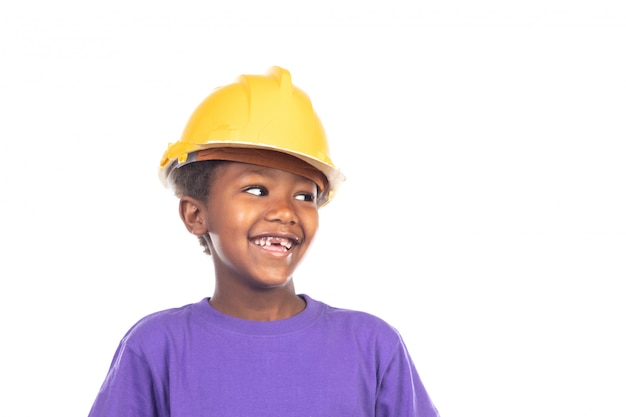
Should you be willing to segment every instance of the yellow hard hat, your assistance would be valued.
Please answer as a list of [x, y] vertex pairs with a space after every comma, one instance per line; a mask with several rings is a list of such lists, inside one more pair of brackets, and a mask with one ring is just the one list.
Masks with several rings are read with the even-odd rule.
[[[160, 163], [159, 178], [167, 186], [169, 173], [177, 167], [197, 160], [218, 158], [198, 157], [199, 151], [202, 156], [208, 153], [204, 150], [218, 148], [232, 149], [233, 155], [245, 149], [280, 152], [305, 162], [323, 173], [328, 183], [328, 189], [323, 191], [322, 205], [331, 200], [340, 183], [346, 180], [344, 176], [331, 160], [325, 131], [306, 93], [292, 85], [290, 72], [277, 66], [270, 68], [266, 75], [241, 75], [236, 82], [216, 89], [198, 106], [191, 116], [179, 141], [175, 143], [170, 143]], [[232, 160], [238, 160], [235, 156]]]

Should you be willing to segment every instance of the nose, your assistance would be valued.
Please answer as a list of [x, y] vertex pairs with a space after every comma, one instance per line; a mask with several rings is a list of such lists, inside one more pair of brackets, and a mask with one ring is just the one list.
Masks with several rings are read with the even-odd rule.
[[297, 216], [295, 208], [293, 202], [291, 198], [285, 197], [280, 197], [276, 196], [278, 197], [273, 198], [266, 213], [266, 219], [269, 221], [278, 222], [286, 224], [295, 224], [297, 221]]

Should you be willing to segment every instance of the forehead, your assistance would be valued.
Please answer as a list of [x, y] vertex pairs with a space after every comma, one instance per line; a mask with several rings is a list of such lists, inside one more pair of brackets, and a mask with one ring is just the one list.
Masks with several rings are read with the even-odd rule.
[[265, 178], [283, 182], [287, 181], [315, 186], [315, 182], [308, 178], [286, 170], [270, 167], [247, 163], [239, 162], [224, 161], [220, 166], [216, 181], [222, 180], [226, 182], [252, 180], [254, 179]]
[[289, 154], [273, 150], [254, 148], [222, 147], [199, 150], [194, 153], [194, 160], [199, 161], [208, 160], [237, 162], [273, 168], [286, 171], [312, 180], [317, 186], [320, 193], [324, 193], [328, 187], [328, 181], [323, 172], [301, 159]]

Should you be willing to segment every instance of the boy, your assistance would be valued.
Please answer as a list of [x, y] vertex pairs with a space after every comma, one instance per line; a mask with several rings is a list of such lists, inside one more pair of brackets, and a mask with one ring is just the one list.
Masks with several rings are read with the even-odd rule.
[[318, 209], [328, 203], [344, 177], [330, 160], [325, 133], [307, 95], [292, 84], [289, 72], [275, 66], [264, 76], [240, 76], [237, 82], [215, 90], [193, 113], [180, 141], [170, 145], [161, 162], [160, 178], [173, 189], [179, 200], [179, 214], [188, 231], [197, 236], [214, 263], [215, 283], [213, 295], [193, 304], [148, 315], [132, 327], [120, 343], [107, 376], [91, 410], [90, 417], [253, 417], [439, 416], [423, 386], [398, 331], [370, 314], [331, 307], [295, 291], [292, 275], [311, 244], [318, 226]]

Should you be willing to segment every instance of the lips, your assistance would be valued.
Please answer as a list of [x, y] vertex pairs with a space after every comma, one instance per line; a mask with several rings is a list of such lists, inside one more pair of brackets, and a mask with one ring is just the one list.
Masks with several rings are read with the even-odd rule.
[[286, 237], [276, 236], [263, 236], [261, 237], [257, 237], [252, 240], [254, 244], [268, 250], [275, 251], [286, 252], [292, 249], [297, 243], [297, 239], [290, 238]]

